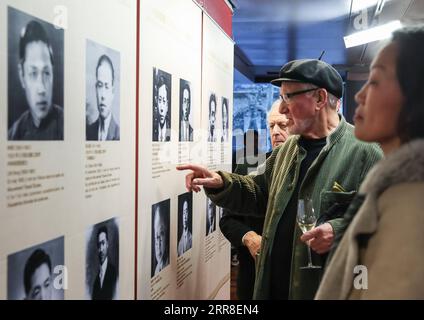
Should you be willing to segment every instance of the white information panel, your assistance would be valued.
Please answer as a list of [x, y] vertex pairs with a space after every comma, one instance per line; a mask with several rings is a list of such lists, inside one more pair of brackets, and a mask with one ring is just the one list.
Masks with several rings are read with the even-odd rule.
[[[232, 123], [231, 123], [233, 108], [233, 70], [234, 42], [205, 14], [203, 23], [202, 105], [202, 125], [207, 130], [205, 139], [203, 140], [206, 145], [206, 158], [204, 163], [209, 169], [231, 171], [231, 155]], [[206, 236], [201, 238], [200, 244], [199, 269], [197, 280], [201, 285], [198, 292], [199, 298], [204, 299], [225, 298], [229, 299], [231, 293], [227, 290], [224, 294], [221, 289], [230, 281], [230, 245], [219, 230], [219, 221], [222, 214], [222, 209], [216, 206], [203, 195], [203, 199], [198, 204], [201, 212], [205, 212], [202, 216], [202, 225], [207, 227], [212, 225], [212, 229], [206, 229]], [[216, 227], [213, 226], [212, 220], [216, 220]]]
[[[222, 100], [226, 105], [227, 117], [232, 112], [233, 54], [232, 42], [213, 24], [208, 24], [208, 35], [202, 34], [202, 10], [192, 1], [161, 0], [157, 1], [141, 1], [140, 12], [140, 78], [139, 141], [138, 274], [138, 299], [201, 299], [214, 298], [219, 290], [229, 279], [230, 248], [228, 242], [220, 237], [218, 222], [218, 209], [211, 206], [211, 223], [207, 224], [208, 209], [204, 193], [194, 194], [187, 192], [185, 186], [185, 172], [176, 172], [176, 165], [190, 162], [208, 165], [209, 145], [215, 149], [216, 169], [224, 166], [225, 156], [229, 157], [227, 170], [231, 168], [231, 141], [221, 142], [222, 128]], [[208, 142], [208, 118], [205, 114], [205, 95], [201, 95], [205, 86], [217, 92], [216, 133], [220, 137], [214, 142]], [[202, 59], [208, 59], [203, 68], [203, 78], [207, 74], [208, 80], [202, 81]], [[226, 122], [226, 135], [231, 136], [231, 128]], [[208, 76], [205, 68], [214, 72]], [[221, 48], [209, 49], [213, 44]], [[202, 37], [203, 47], [208, 53], [202, 53]], [[225, 70], [213, 70], [224, 66]]]
[[[138, 299], [194, 299], [196, 294], [197, 257], [199, 238], [199, 218], [194, 203], [199, 196], [186, 192], [183, 175], [175, 170], [176, 164], [194, 161], [198, 154], [194, 154], [199, 147], [201, 132], [201, 28], [202, 11], [195, 3], [189, 0], [183, 1], [162, 0], [158, 1], [140, 1], [140, 52], [139, 161], [138, 278]], [[182, 237], [180, 250], [177, 248]]]
[[45, 0], [41, 1], [5, 0], [0, 2], [0, 148], [0, 299], [134, 299], [135, 161], [136, 53], [136, 1], [126, 0]]

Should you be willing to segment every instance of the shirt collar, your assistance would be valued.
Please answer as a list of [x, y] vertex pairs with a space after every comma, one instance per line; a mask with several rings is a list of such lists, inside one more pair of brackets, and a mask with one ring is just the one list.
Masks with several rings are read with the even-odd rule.
[[102, 273], [103, 277], [104, 277], [107, 267], [108, 259], [107, 257], [101, 266]]

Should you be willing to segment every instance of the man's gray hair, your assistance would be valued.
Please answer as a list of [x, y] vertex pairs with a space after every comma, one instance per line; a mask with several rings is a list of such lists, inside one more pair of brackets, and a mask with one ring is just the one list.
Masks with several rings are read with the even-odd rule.
[[[327, 95], [328, 99], [327, 99], [329, 107], [334, 110], [338, 111], [338, 110], [340, 99], [335, 96], [331, 93], [327, 91]], [[303, 90], [304, 89], [311, 89], [318, 88], [317, 86], [309, 83], [302, 83]], [[305, 94], [313, 94], [313, 92], [309, 92]]]

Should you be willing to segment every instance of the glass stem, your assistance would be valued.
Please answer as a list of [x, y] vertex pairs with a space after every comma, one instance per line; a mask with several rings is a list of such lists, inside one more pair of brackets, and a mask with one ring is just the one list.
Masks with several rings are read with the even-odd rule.
[[307, 245], [308, 251], [308, 260], [309, 258], [308, 262], [309, 260], [308, 266], [312, 266], [311, 250], [310, 246], [309, 245], [309, 241]]

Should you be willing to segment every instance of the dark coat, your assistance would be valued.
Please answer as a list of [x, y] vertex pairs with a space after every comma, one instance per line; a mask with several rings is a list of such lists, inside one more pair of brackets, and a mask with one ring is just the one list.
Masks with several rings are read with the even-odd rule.
[[93, 287], [92, 296], [92, 300], [111, 300], [114, 298], [116, 286], [117, 278], [117, 272], [115, 267], [108, 261], [106, 272], [104, 279], [102, 289], [100, 286], [100, 277], [98, 272]]
[[[152, 141], [158, 142], [159, 140], [159, 120], [155, 120], [154, 122], [153, 129]], [[165, 139], [166, 142], [170, 141], [171, 133], [170, 127], [170, 123], [168, 119], [167, 118], [165, 125], [166, 126]]]
[[39, 127], [35, 127], [31, 114], [29, 110], [25, 111], [14, 123], [8, 131], [8, 140], [19, 140], [23, 141], [32, 140], [44, 141], [49, 140], [64, 140], [64, 123], [63, 108], [57, 105], [53, 105], [48, 115], [41, 122]]
[[[224, 209], [223, 215], [219, 222], [220, 229], [224, 236], [230, 241], [233, 246], [237, 248], [238, 253], [239, 267], [237, 277], [237, 297], [242, 300], [251, 300], [253, 296], [254, 285], [255, 281], [255, 262], [250, 253], [247, 247], [243, 245], [242, 240], [243, 236], [249, 231], [253, 231], [260, 235], [262, 234], [264, 220], [264, 216], [247, 216], [241, 215], [226, 209]], [[244, 175], [248, 174], [248, 168], [253, 167], [246, 162], [241, 164], [238, 164], [234, 172], [238, 174]], [[268, 153], [267, 158], [268, 156], [272, 153]], [[256, 164], [254, 166], [256, 169]]]
[[[87, 126], [86, 131], [86, 140], [89, 141], [98, 141], [99, 139], [98, 134], [100, 119], [99, 121], [99, 117], [95, 122]], [[110, 141], [111, 140], [120, 140], [120, 128], [118, 124], [117, 124], [112, 116], [109, 126], [107, 134], [106, 140]]]

